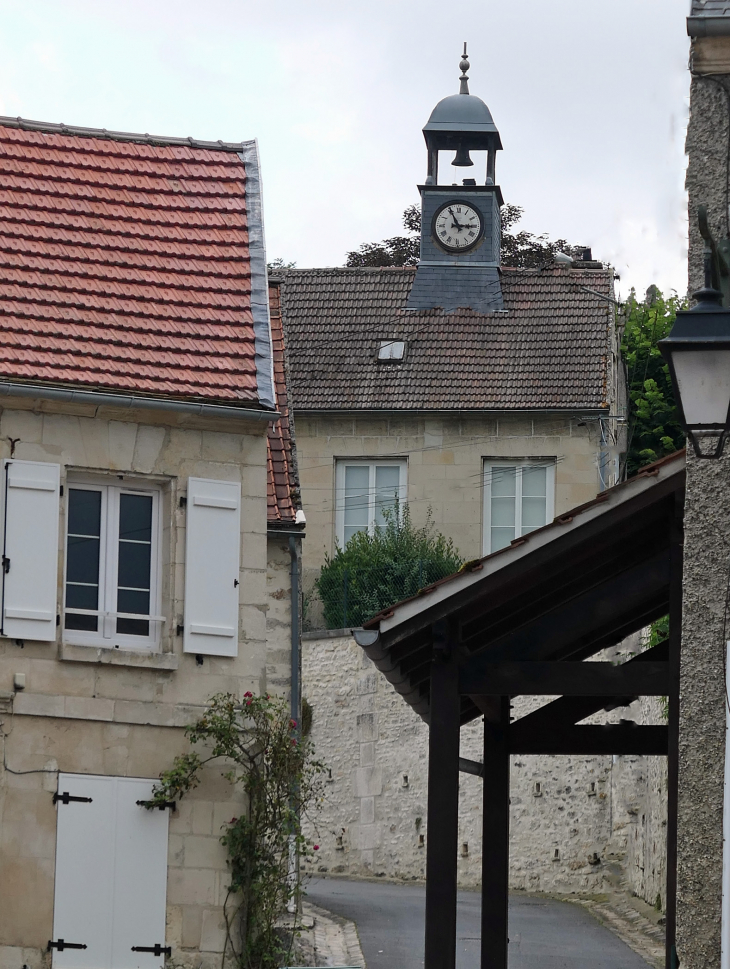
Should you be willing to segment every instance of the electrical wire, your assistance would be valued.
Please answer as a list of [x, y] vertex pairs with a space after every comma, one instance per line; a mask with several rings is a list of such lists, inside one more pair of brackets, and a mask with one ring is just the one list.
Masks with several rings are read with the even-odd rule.
[[2, 737], [3, 743], [3, 769], [9, 773], [17, 776], [29, 774], [46, 773], [50, 773], [59, 774], [59, 768], [48, 768], [28, 770], [14, 770], [8, 766], [6, 758], [6, 739], [10, 735], [0, 731], [0, 737]]
[[[493, 443], [500, 439], [495, 433], [471, 437], [466, 440], [424, 446], [416, 448], [406, 448], [401, 452], [395, 451], [391, 454], [352, 456], [351, 460], [366, 460], [383, 461], [404, 459], [411, 455], [433, 451], [452, 450], [461, 447], [469, 447], [483, 443]], [[558, 436], [560, 432], [571, 428], [574, 422], [578, 426], [582, 425], [599, 424], [602, 419], [606, 419], [614, 421], [624, 421], [623, 416], [610, 414], [602, 416], [569, 417], [555, 423], [541, 426], [539, 432], [524, 437], [524, 441]], [[331, 468], [335, 457], [325, 463], [303, 465], [300, 458], [299, 464], [300, 474], [323, 468]], [[340, 459], [347, 460], [348, 456], [342, 455]], [[510, 456], [504, 456], [504, 460], [508, 460]], [[413, 434], [404, 436], [421, 436]], [[496, 454], [493, 458], [500, 459]], [[335, 434], [330, 436], [340, 437]]]

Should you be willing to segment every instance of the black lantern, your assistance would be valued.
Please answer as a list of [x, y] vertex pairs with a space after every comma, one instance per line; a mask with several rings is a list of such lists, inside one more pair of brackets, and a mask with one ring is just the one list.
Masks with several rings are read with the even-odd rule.
[[722, 306], [722, 294], [712, 286], [712, 253], [707, 247], [705, 253], [705, 287], [693, 295], [698, 302], [691, 310], [678, 312], [671, 333], [658, 344], [668, 364], [680, 417], [698, 458], [720, 458], [730, 429], [730, 310]]

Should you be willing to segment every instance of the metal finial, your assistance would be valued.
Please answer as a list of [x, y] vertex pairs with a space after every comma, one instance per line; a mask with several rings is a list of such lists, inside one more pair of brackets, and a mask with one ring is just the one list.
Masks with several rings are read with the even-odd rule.
[[459, 66], [462, 73], [460, 79], [460, 94], [469, 94], [468, 83], [468, 76], [466, 73], [470, 67], [470, 63], [467, 58], [467, 43], [464, 41], [464, 48], [462, 56]]

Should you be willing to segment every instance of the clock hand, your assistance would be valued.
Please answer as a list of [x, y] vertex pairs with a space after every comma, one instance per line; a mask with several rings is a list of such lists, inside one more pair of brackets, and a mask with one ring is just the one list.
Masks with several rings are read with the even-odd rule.
[[458, 221], [455, 216], [451, 207], [450, 206], [448, 210], [451, 215], [453, 220], [453, 226], [458, 229], [461, 230], [463, 227]]

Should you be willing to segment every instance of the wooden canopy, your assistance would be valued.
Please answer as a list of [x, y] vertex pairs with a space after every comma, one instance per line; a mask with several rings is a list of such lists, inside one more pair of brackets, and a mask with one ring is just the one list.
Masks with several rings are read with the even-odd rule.
[[[456, 876], [458, 829], [458, 772], [460, 768], [484, 775], [482, 906], [482, 969], [507, 969], [509, 754], [669, 754], [668, 882], [667, 891], [667, 967], [671, 964], [674, 934], [679, 637], [681, 625], [682, 533], [685, 475], [685, 452], [678, 452], [642, 470], [640, 474], [483, 559], [465, 565], [461, 571], [373, 618], [355, 638], [400, 694], [430, 725], [426, 937], [426, 969], [453, 969], [455, 962]], [[629, 721], [603, 726], [579, 725], [589, 715], [652, 695], [669, 697], [668, 725], [639, 726]], [[669, 612], [671, 639], [620, 665], [586, 660]], [[481, 715], [485, 720], [483, 765], [459, 760], [459, 727]], [[550, 695], [560, 698], [511, 723], [510, 698], [519, 695]]]

